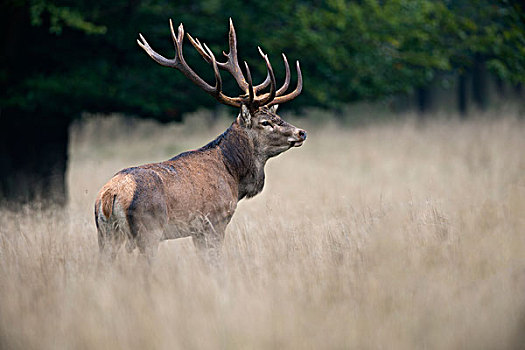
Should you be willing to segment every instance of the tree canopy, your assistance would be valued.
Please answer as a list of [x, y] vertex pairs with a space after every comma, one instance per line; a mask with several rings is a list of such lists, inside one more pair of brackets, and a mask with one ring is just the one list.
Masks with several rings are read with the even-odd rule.
[[[183, 113], [201, 107], [213, 107], [217, 103], [178, 72], [158, 66], [135, 44], [140, 31], [157, 51], [171, 57], [174, 49], [169, 34], [168, 18], [184, 23], [187, 32], [207, 43], [217, 57], [227, 46], [228, 17], [232, 18], [236, 26], [240, 59], [249, 62], [256, 81], [266, 76], [264, 63], [257, 52], [258, 44], [268, 53], [279, 81], [285, 75], [280, 53], [285, 51], [290, 61], [300, 60], [305, 81], [304, 93], [291, 105], [298, 107], [310, 105], [333, 108], [353, 101], [379, 99], [396, 93], [406, 93], [430, 83], [439, 72], [461, 72], [471, 69], [476, 59], [482, 59], [490, 71], [501, 80], [514, 84], [525, 82], [525, 11], [519, 1], [460, 0], [456, 1], [412, 0], [330, 0], [326, 1], [286, 0], [276, 2], [228, 0], [179, 1], [151, 0], [113, 1], [85, 0], [12, 0], [0, 4], [3, 54], [1, 59], [0, 84], [3, 92], [0, 101], [2, 109], [14, 108], [31, 114], [59, 115], [71, 119], [81, 112], [122, 112], [165, 120], [180, 119]], [[190, 65], [201, 75], [213, 82], [212, 70], [185, 39], [185, 55]], [[237, 93], [233, 78], [222, 75], [226, 90], [232, 94]]]

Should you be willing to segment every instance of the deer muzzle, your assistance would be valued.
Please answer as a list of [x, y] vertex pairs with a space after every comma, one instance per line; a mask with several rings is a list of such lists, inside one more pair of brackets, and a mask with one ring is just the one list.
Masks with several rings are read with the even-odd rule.
[[307, 133], [305, 130], [301, 129], [297, 129], [292, 136], [288, 138], [288, 142], [290, 143], [291, 147], [300, 147], [306, 139], [307, 137]]

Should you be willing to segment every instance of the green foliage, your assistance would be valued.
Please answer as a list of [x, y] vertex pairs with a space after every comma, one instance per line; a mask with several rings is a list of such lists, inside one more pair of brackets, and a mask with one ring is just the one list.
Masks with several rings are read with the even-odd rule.
[[[280, 83], [285, 74], [279, 53], [285, 52], [292, 64], [298, 58], [301, 62], [305, 83], [303, 95], [289, 105], [296, 107], [310, 105], [324, 107], [339, 108], [350, 101], [378, 99], [392, 94], [409, 92], [432, 81], [439, 72], [462, 72], [470, 69], [476, 59], [482, 59], [491, 71], [504, 81], [513, 83], [525, 82], [525, 23], [523, 9], [518, 2], [506, 1], [363, 0], [359, 1], [339, 0], [285, 0], [277, 2], [248, 2], [237, 0], [169, 1], [161, 0], [103, 1], [61, 0], [28, 0], [8, 2], [1, 7], [0, 21], [5, 38], [6, 51], [0, 72], [0, 86], [4, 92], [0, 99], [2, 108], [16, 108], [33, 113], [76, 115], [81, 111], [102, 112], [117, 111], [169, 120], [200, 107], [214, 107], [217, 102], [191, 84], [181, 73], [154, 64], [134, 42], [141, 31], [157, 51], [172, 58], [173, 48], [169, 33], [168, 18], [184, 23], [186, 31], [206, 42], [218, 57], [227, 47], [228, 18], [233, 17], [237, 29], [240, 58], [249, 62], [256, 80], [263, 80], [266, 74], [264, 64], [256, 49], [259, 44], [269, 55]], [[213, 81], [212, 68], [200, 58], [186, 39], [185, 54], [190, 66], [209, 81]], [[226, 92], [232, 96], [239, 93], [233, 79], [223, 74]]]
[[43, 22], [43, 17], [47, 15], [49, 18], [49, 33], [60, 34], [64, 26], [79, 30], [84, 32], [87, 34], [105, 34], [107, 29], [106, 26], [101, 25], [97, 25], [85, 19], [79, 10], [65, 6], [61, 6], [44, 0], [31, 0], [29, 6], [31, 20], [31, 24], [35, 26], [41, 26]]
[[[472, 5], [472, 1], [464, 1], [454, 2], [452, 9], [456, 15], [455, 17], [457, 25], [455, 29], [458, 36], [456, 41], [463, 45], [453, 51], [451, 59], [457, 67], [468, 68], [476, 55], [486, 61], [489, 69], [501, 79], [513, 83], [525, 82], [525, 13], [520, 5], [505, 0], [497, 2], [485, 0], [476, 2]], [[449, 31], [448, 35], [453, 36], [455, 32]]]

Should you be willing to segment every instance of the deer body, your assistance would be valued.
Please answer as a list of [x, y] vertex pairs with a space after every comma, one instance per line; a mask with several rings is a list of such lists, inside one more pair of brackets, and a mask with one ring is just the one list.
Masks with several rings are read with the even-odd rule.
[[[290, 94], [282, 96], [289, 83], [289, 69], [285, 58], [287, 76], [283, 88], [276, 91], [273, 71], [266, 56], [261, 52], [266, 61], [269, 74], [265, 83], [253, 88], [248, 66], [246, 79], [240, 69], [228, 68], [227, 63], [232, 62], [231, 67], [237, 67], [235, 31], [230, 21], [230, 59], [223, 66], [235, 76], [240, 86], [248, 91], [245, 95], [237, 98], [226, 97], [220, 90], [220, 77], [215, 59], [207, 47], [208, 57], [199, 41], [190, 37], [192, 43], [206, 59], [212, 62], [216, 73], [216, 83], [215, 90], [206, 91], [225, 104], [241, 107], [238, 117], [226, 131], [208, 144], [196, 150], [185, 152], [169, 160], [125, 169], [119, 172], [100, 190], [95, 203], [95, 215], [100, 250], [104, 255], [113, 259], [124, 240], [129, 251], [136, 247], [149, 257], [154, 255], [160, 241], [170, 239], [192, 236], [196, 247], [204, 251], [218, 251], [223, 240], [225, 230], [235, 211], [238, 201], [246, 197], [252, 197], [262, 191], [264, 184], [264, 167], [267, 160], [293, 147], [301, 146], [306, 138], [306, 132], [284, 121], [276, 114], [277, 108], [276, 100], [284, 102], [300, 94], [302, 80], [298, 69], [298, 88]], [[189, 68], [179, 67], [184, 62], [181, 51], [183, 32], [181, 24], [178, 37], [172, 32], [177, 48], [177, 56], [173, 61], [169, 61], [154, 52], [142, 37], [143, 43], [138, 42], [158, 63], [175, 67], [187, 74], [196, 74]], [[270, 92], [257, 97], [255, 90], [271, 83]], [[192, 77], [194, 82], [200, 78]]]

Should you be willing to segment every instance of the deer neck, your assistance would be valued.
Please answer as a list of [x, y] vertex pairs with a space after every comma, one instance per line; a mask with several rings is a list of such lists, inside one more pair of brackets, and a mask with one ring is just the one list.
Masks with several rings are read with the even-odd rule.
[[238, 185], [238, 201], [245, 197], [249, 198], [254, 196], [261, 192], [263, 188], [265, 179], [264, 168], [267, 159], [257, 152], [257, 146], [246, 130], [234, 122], [227, 130], [214, 141], [222, 156], [224, 164], [231, 175], [235, 178]]

